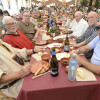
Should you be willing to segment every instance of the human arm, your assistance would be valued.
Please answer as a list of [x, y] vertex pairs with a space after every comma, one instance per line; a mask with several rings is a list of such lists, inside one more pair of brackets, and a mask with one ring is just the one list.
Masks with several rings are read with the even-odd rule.
[[77, 54], [82, 54], [89, 51], [90, 50], [92, 49], [88, 46], [90, 45], [86, 45], [84, 46], [83, 46], [79, 48], [78, 47]]
[[23, 66], [21, 70], [20, 71], [7, 74], [3, 74], [0, 79], [0, 84], [9, 82], [14, 80], [19, 79], [23, 77], [24, 77], [30, 73], [30, 65], [28, 66]]
[[[45, 47], [43, 46], [37, 46], [34, 48], [34, 52], [37, 52], [44, 51]], [[31, 55], [33, 53], [33, 49], [26, 49], [26, 51], [27, 55]]]
[[34, 37], [35, 40], [40, 32], [40, 29], [38, 28], [36, 33]]
[[78, 48], [85, 45], [86, 43], [86, 41], [82, 41], [84, 42], [77, 43], [73, 42], [72, 45], [73, 47], [77, 47]]
[[78, 37], [73, 35], [73, 34], [68, 35], [70, 36], [70, 38], [78, 39]]
[[100, 75], [100, 66], [95, 64], [93, 64], [85, 60], [81, 57], [77, 55], [77, 58], [78, 62], [89, 70], [99, 75]]

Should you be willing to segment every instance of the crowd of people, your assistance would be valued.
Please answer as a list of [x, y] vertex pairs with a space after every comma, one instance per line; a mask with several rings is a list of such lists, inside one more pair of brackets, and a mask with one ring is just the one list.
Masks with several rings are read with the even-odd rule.
[[87, 62], [78, 55], [77, 56], [78, 62], [85, 67], [95, 73], [99, 75], [100, 75], [100, 43], [100, 15], [100, 11], [98, 10], [97, 12], [93, 10], [92, 9], [89, 13], [87, 7], [83, 7], [83, 9], [77, 9], [77, 7], [58, 6], [54, 6], [49, 8], [45, 6], [40, 7], [34, 6], [33, 9], [27, 9], [23, 8], [20, 10], [20, 14], [11, 16], [10, 15], [8, 11], [4, 11], [0, 10], [0, 61], [0, 88], [3, 93], [10, 97], [17, 98], [19, 92], [22, 86], [23, 80], [26, 75], [30, 74], [30, 66], [28, 62], [29, 62], [30, 56], [34, 53], [41, 52], [39, 51], [44, 51], [45, 47], [43, 46], [35, 46], [34, 42], [37, 40], [38, 35], [41, 35], [41, 30], [45, 30], [48, 22], [49, 22], [51, 26], [54, 25], [58, 25], [56, 24], [60, 22], [66, 29], [65, 32], [71, 32], [70, 37], [76, 42], [73, 42], [71, 46], [79, 48], [75, 52], [78, 54], [83, 53], [90, 62]]

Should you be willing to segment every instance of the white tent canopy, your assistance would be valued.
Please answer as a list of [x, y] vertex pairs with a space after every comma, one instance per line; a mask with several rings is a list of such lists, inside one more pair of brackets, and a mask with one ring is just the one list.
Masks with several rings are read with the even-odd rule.
[[[62, 0], [45, 0], [45, 4], [47, 5], [54, 4], [63, 5]], [[77, 0], [65, 0], [67, 5], [70, 5], [76, 3]], [[38, 3], [42, 3], [43, 0], [33, 0], [31, 1], [37, 4]]]

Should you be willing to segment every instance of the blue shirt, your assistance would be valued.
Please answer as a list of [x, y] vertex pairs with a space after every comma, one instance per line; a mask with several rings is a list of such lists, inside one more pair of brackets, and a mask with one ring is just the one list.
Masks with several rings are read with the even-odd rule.
[[97, 36], [93, 39], [94, 40], [89, 43], [89, 47], [92, 49], [94, 49], [94, 51], [93, 55], [91, 59], [91, 63], [93, 64], [100, 65], [100, 37], [98, 36]]

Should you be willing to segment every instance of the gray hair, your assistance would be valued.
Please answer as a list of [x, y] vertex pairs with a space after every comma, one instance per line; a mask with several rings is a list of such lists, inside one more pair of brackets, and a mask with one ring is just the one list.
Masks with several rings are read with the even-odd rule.
[[12, 17], [8, 16], [4, 16], [2, 21], [4, 26], [6, 24], [6, 20], [10, 20], [10, 19], [14, 20], [15, 23], [15, 21]]

